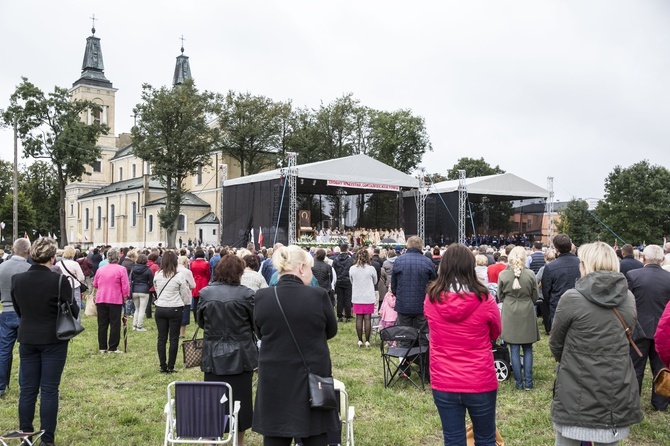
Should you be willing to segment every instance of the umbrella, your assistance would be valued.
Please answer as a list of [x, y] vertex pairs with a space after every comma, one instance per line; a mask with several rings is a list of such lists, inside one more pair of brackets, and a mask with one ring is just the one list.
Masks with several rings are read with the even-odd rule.
[[123, 334], [124, 348], [124, 353], [127, 353], [128, 332], [127, 327], [127, 318], [124, 313], [123, 315], [122, 313]]
[[396, 243], [396, 240], [387, 237], [387, 238], [382, 239], [380, 243]]

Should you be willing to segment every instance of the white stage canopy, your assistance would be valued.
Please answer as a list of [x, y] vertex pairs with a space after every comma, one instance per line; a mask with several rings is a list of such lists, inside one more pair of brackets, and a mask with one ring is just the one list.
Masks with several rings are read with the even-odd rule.
[[[475, 196], [488, 197], [490, 201], [500, 201], [521, 199], [528, 198], [549, 198], [549, 191], [513, 174], [509, 173], [500, 174], [478, 177], [466, 178], [466, 184], [468, 196], [474, 201], [478, 201]], [[437, 183], [430, 187], [429, 193], [449, 193], [458, 191], [459, 180], [450, 180]]]

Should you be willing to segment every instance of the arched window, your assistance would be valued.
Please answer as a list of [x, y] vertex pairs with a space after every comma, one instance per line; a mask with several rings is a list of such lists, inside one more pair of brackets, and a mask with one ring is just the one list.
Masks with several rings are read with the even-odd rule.
[[203, 169], [201, 165], [199, 168], [198, 166], [196, 177], [196, 183], [197, 185], [201, 185], [203, 181]]
[[149, 215], [148, 220], [148, 232], [153, 232], [153, 215]]
[[97, 209], [97, 229], [99, 229], [101, 228], [102, 216], [102, 211], [101, 206], [98, 206]]
[[85, 208], [85, 230], [88, 230], [89, 228], [89, 209], [87, 208]]
[[113, 204], [111, 205], [110, 206], [110, 227], [114, 228], [115, 226], [115, 205]]
[[132, 178], [136, 178], [136, 165], [134, 164], [132, 164]]
[[177, 231], [183, 232], [186, 231], [186, 215], [184, 214], [180, 214], [178, 218], [177, 227]]
[[118, 181], [123, 181], [123, 167], [119, 167], [119, 177]]
[[136, 202], [132, 202], [132, 226], [135, 227], [137, 222], [137, 204]]

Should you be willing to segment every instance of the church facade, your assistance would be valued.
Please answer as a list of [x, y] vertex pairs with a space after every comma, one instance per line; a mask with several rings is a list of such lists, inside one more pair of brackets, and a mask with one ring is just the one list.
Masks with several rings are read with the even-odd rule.
[[[131, 137], [129, 133], [115, 134], [115, 98], [117, 90], [105, 76], [100, 40], [93, 29], [87, 40], [80, 78], [74, 82], [70, 92], [73, 100], [89, 100], [101, 106], [101, 112], [88, 112], [81, 118], [89, 123], [100, 122], [109, 126], [109, 135], [101, 135], [98, 141], [102, 157], [93, 165], [87, 167], [87, 173], [80, 182], [69, 183], [66, 189], [66, 211], [69, 243], [79, 243], [85, 246], [109, 245], [114, 246], [156, 246], [160, 243], [166, 246], [166, 231], [160, 227], [158, 213], [165, 204], [165, 195], [159, 182], [151, 177], [151, 166], [133, 154]], [[177, 244], [200, 241], [206, 244], [219, 244], [221, 231], [219, 216], [221, 216], [222, 178], [230, 179], [241, 176], [239, 164], [221, 152], [212, 151], [210, 166], [200, 169], [197, 174], [187, 180], [185, 186], [190, 192], [185, 196], [178, 221]], [[177, 57], [173, 81], [174, 86], [191, 77], [189, 61], [183, 53]]]

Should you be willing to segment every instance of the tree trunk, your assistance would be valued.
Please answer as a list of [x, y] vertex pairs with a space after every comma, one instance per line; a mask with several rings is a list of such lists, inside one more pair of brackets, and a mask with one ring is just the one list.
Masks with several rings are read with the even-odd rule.
[[66, 213], [65, 204], [65, 181], [63, 177], [63, 174], [59, 171], [58, 185], [59, 189], [59, 209], [60, 231], [60, 238], [58, 241], [58, 247], [63, 248], [68, 244], [67, 231]]

